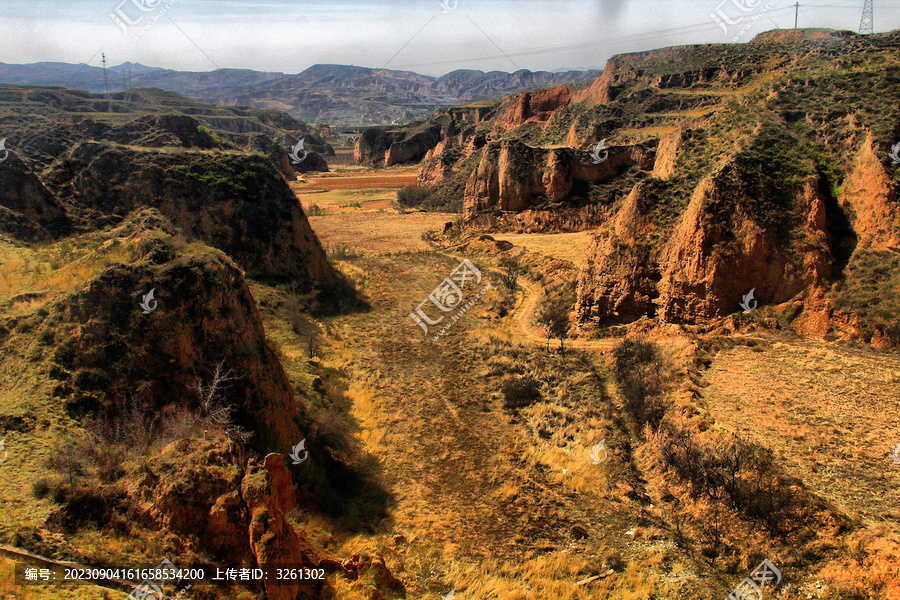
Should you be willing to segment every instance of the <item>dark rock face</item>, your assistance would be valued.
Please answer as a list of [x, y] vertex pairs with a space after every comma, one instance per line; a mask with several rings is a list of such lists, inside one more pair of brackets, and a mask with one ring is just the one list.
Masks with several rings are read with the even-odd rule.
[[0, 164], [0, 232], [6, 233], [16, 238], [29, 241], [46, 241], [60, 236], [68, 232], [71, 227], [63, 207], [15, 153], [8, 151], [7, 159]]
[[371, 164], [379, 166], [390, 166], [398, 163], [422, 159], [441, 139], [441, 126], [434, 124], [433, 125], [410, 128], [368, 128], [360, 136], [354, 149], [354, 161], [358, 164]]
[[[261, 434], [250, 442], [260, 448], [283, 451], [303, 438], [298, 425], [300, 417], [291, 384], [273, 351], [267, 346], [262, 322], [252, 296], [240, 271], [223, 256], [212, 255], [174, 260], [157, 265], [145, 261], [109, 268], [78, 292], [55, 305], [58, 313], [56, 363], [71, 376], [70, 383], [61, 386], [58, 394], [74, 412], [97, 410], [106, 415], [117, 415], [129, 398], [136, 398], [142, 410], [162, 411], [168, 406], [196, 408], [200, 399], [192, 388], [199, 377], [208, 383], [218, 363], [238, 377], [222, 390], [224, 401], [234, 407], [234, 422]], [[147, 260], [165, 260], [167, 248], [148, 241]], [[141, 309], [142, 297], [154, 288], [154, 310], [146, 315]], [[145, 213], [143, 219], [153, 221], [152, 213]]]
[[270, 161], [261, 156], [221, 155], [196, 152], [170, 153], [139, 151], [103, 143], [85, 143], [79, 145], [47, 174], [48, 185], [57, 191], [72, 214], [80, 215], [83, 228], [120, 221], [128, 213], [142, 207], [156, 207], [189, 237], [196, 237], [225, 252], [240, 264], [249, 276], [277, 283], [290, 282], [300, 289], [310, 289], [316, 282], [332, 280], [333, 275], [318, 241], [293, 194]]

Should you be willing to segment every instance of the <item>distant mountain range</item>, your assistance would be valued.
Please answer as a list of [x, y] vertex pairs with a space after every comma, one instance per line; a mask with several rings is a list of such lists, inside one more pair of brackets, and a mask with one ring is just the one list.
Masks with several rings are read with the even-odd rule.
[[[154, 87], [178, 93], [194, 100], [228, 106], [243, 106], [281, 110], [303, 121], [350, 125], [397, 124], [426, 118], [440, 107], [498, 98], [512, 93], [596, 79], [602, 70], [552, 72], [520, 70], [512, 73], [498, 71], [458, 70], [437, 78], [411, 72], [342, 65], [315, 65], [298, 74], [290, 74], [239, 69], [225, 69], [209, 72], [174, 71], [129, 62], [107, 69], [108, 88], [111, 93], [134, 87]], [[103, 94], [107, 86], [102, 68], [68, 63], [42, 62], [24, 65], [0, 63], [0, 83], [65, 87]]]

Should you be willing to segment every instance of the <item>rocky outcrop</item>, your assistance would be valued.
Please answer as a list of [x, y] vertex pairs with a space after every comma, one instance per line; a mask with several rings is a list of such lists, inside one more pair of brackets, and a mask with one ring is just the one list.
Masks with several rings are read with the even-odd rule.
[[[189, 550], [209, 554], [235, 568], [261, 567], [273, 570], [275, 565], [288, 565], [292, 568], [315, 568], [323, 558], [287, 520], [286, 515], [295, 505], [293, 485], [282, 454], [269, 454], [261, 462], [252, 458], [245, 461], [234, 444], [222, 438], [204, 440], [196, 439], [179, 440], [163, 448], [158, 457], [150, 459], [142, 474], [129, 479], [125, 486], [132, 500], [133, 517], [144, 526], [157, 530], [161, 529], [196, 540]], [[300, 584], [276, 584], [266, 581], [266, 594], [269, 599], [293, 600], [299, 596]], [[305, 588], [322, 588], [322, 582], [312, 583]]]
[[830, 276], [831, 260], [830, 253], [823, 242], [827, 236], [824, 226], [824, 203], [816, 180], [806, 184], [795, 194], [794, 203], [800, 214], [808, 215], [803, 241], [794, 241], [794, 248], [787, 248], [772, 229], [761, 225], [752, 213], [742, 206], [742, 198], [731, 198], [717, 186], [715, 179], [705, 181], [698, 187], [664, 256], [664, 268], [660, 285], [659, 312], [663, 321], [696, 323], [737, 311], [742, 297], [754, 288], [758, 302], [772, 304], [784, 302], [809, 287], [821, 284], [824, 278]]
[[128, 212], [145, 207], [154, 207], [167, 216], [189, 239], [197, 238], [225, 252], [242, 266], [249, 276], [274, 283], [290, 283], [300, 289], [310, 290], [316, 283], [334, 280], [334, 274], [327, 262], [322, 248], [293, 193], [268, 159], [261, 156], [196, 152], [170, 153], [136, 150], [107, 143], [87, 142], [77, 146], [47, 174], [46, 183], [58, 196], [71, 214], [79, 216], [82, 228], [91, 228], [120, 221]]
[[378, 166], [389, 166], [404, 162], [421, 160], [441, 139], [441, 127], [437, 123], [409, 128], [370, 128], [363, 131], [356, 143], [354, 150], [354, 161], [358, 164], [372, 164]]
[[[249, 545], [258, 566], [274, 571], [276, 565], [289, 565], [294, 568], [314, 567], [319, 559], [310, 548], [302, 543], [297, 533], [284, 516], [295, 504], [293, 488], [290, 484], [290, 475], [286, 467], [283, 456], [279, 454], [267, 455], [262, 466], [250, 458], [240, 489], [242, 498], [246, 505], [249, 516]], [[289, 585], [283, 582], [266, 581], [266, 597], [271, 600], [294, 600], [302, 586], [298, 583]]]
[[543, 123], [548, 121], [556, 110], [569, 104], [573, 98], [566, 86], [561, 85], [554, 88], [521, 94], [495, 119], [492, 132], [496, 134], [501, 134], [529, 122], [536, 122]]
[[680, 129], [663, 137], [660, 141], [656, 156], [656, 160], [653, 169], [652, 176], [662, 179], [668, 179], [674, 171], [676, 161], [682, 142], [683, 133]]
[[[301, 417], [290, 381], [266, 339], [261, 317], [241, 271], [220, 253], [193, 253], [190, 257], [172, 258], [175, 251], [159, 228], [175, 234], [176, 230], [151, 212], [144, 212], [118, 230], [108, 244], [137, 243], [138, 254], [130, 264], [110, 267], [91, 280], [84, 288], [53, 305], [54, 318], [46, 325], [55, 342], [55, 376], [59, 381], [53, 395], [63, 401], [72, 415], [95, 413], [112, 418], [132, 401], [141, 413], [168, 414], [180, 408], [200, 411], [200, 398], [195, 389], [198, 379], [209, 385], [219, 364], [235, 378], [220, 385], [220, 403], [232, 406], [232, 423], [259, 433], [249, 442], [261, 450], [285, 450], [304, 437], [300, 430]], [[145, 315], [141, 308], [142, 298], [153, 289], [155, 294], [147, 305], [153, 311]]]
[[793, 208], [805, 218], [797, 231], [802, 235], [787, 245], [774, 228], [761, 224], [753, 209], [753, 199], [733, 194], [731, 189], [720, 182], [730, 176], [727, 166], [718, 176], [707, 178], [697, 188], [677, 227], [665, 243], [654, 242], [651, 237], [654, 228], [649, 219], [654, 200], [645, 197], [641, 186], [634, 189], [617, 216], [614, 229], [592, 243], [579, 277], [577, 316], [582, 323], [605, 324], [631, 322], [645, 316], [659, 316], [664, 322], [699, 323], [738, 311], [742, 298], [753, 288], [758, 302], [768, 304], [785, 302], [806, 289], [818, 286], [831, 275], [832, 260], [827, 243], [825, 202], [816, 178], [808, 181], [793, 192]]
[[894, 183], [875, 151], [873, 137], [870, 132], [862, 144], [852, 168], [844, 184], [840, 198], [842, 204], [852, 207], [853, 228], [859, 237], [860, 244], [880, 248], [891, 248], [900, 250], [900, 208], [897, 201], [898, 186]]
[[385, 150], [384, 157], [384, 166], [390, 166], [401, 163], [423, 158], [428, 151], [435, 147], [440, 140], [440, 128], [435, 126], [416, 133], [404, 139], [392, 142], [389, 147]]
[[67, 233], [71, 227], [63, 207], [15, 153], [7, 151], [8, 155], [0, 165], [0, 231], [22, 240], [33, 241], [47, 241]]
[[248, 149], [266, 155], [276, 168], [287, 180], [292, 181], [296, 180], [297, 174], [313, 171], [328, 172], [329, 168], [325, 159], [317, 152], [309, 151], [304, 160], [295, 164], [290, 157], [287, 148], [283, 145], [276, 142], [263, 133], [250, 136], [248, 143]]
[[643, 193], [642, 185], [636, 185], [617, 214], [612, 231], [596, 237], [589, 248], [578, 279], [578, 303], [576, 307], [577, 319], [581, 322], [613, 324], [628, 323], [646, 316], [655, 316], [657, 311], [655, 302], [659, 295], [657, 285], [661, 277], [658, 259], [647, 239], [653, 228], [646, 215], [652, 208], [652, 200]]
[[552, 149], [534, 148], [517, 141], [491, 142], [484, 148], [480, 162], [466, 183], [464, 199], [464, 216], [469, 221], [484, 212], [520, 212], [535, 206], [541, 201], [557, 203], [567, 198], [578, 182], [597, 182], [612, 178], [633, 166], [647, 170], [653, 167], [654, 149], [640, 145], [610, 148], [608, 160], [595, 165], [587, 152], [566, 148]]
[[625, 60], [621, 57], [615, 56], [608, 60], [601, 75], [587, 88], [573, 97], [573, 102], [586, 102], [591, 105], [609, 103], [617, 97], [619, 90], [624, 83], [638, 77], [638, 72]]

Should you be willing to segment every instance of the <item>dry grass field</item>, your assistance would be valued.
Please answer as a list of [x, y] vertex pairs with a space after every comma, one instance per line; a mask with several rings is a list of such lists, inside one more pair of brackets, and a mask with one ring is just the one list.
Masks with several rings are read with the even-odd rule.
[[523, 248], [530, 252], [568, 261], [577, 269], [581, 266], [589, 246], [593, 238], [593, 233], [589, 231], [585, 232], [546, 234], [498, 234], [492, 235], [495, 239], [506, 241]]
[[893, 447], [900, 443], [900, 358], [897, 354], [781, 334], [768, 334], [763, 339], [765, 343], [754, 348], [738, 346], [717, 355], [705, 377], [704, 403], [722, 425], [733, 431], [740, 431], [771, 448], [788, 463], [790, 471], [803, 479], [816, 493], [829, 498], [842, 510], [871, 524], [887, 521], [900, 526], [900, 465], [892, 465], [889, 456]]
[[390, 210], [398, 188], [415, 184], [417, 171], [408, 167], [395, 167], [390, 169], [375, 171], [358, 167], [342, 167], [333, 172], [308, 174], [298, 181], [290, 182], [290, 186], [300, 200], [306, 212], [313, 215], [320, 214], [348, 213], [358, 209], [365, 211], [383, 211]]

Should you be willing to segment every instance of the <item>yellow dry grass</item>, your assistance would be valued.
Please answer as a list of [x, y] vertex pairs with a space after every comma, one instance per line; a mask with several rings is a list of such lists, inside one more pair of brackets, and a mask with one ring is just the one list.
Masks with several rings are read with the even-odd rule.
[[589, 231], [572, 233], [540, 234], [495, 234], [491, 236], [498, 240], [507, 241], [528, 251], [545, 256], [569, 261], [575, 268], [579, 268], [585, 257], [588, 248], [593, 239], [593, 232]]
[[375, 255], [419, 251], [425, 251], [430, 247], [422, 238], [422, 234], [431, 230], [440, 230], [446, 222], [452, 220], [453, 215], [442, 213], [365, 213], [357, 211], [352, 213], [314, 217], [309, 217], [310, 223], [320, 240], [327, 246], [339, 245], [352, 247], [360, 253], [367, 255]]
[[764, 339], [770, 343], [756, 348], [741, 346], [719, 353], [704, 379], [709, 385], [703, 392], [705, 404], [720, 424], [733, 431], [741, 431], [753, 439], [773, 449], [786, 463], [788, 471], [800, 477], [818, 494], [832, 501], [849, 514], [861, 516], [870, 523], [885, 521], [900, 529], [900, 465], [891, 465], [890, 450], [900, 442], [900, 358], [897, 354], [782, 334], [767, 334]]

